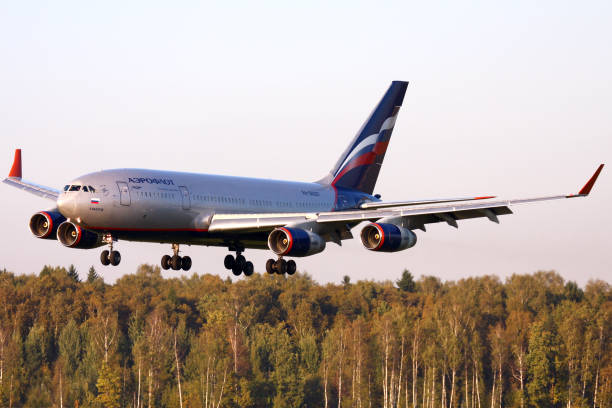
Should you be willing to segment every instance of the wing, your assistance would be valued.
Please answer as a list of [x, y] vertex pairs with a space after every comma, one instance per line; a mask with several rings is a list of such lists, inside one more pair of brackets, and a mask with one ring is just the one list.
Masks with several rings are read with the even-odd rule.
[[60, 192], [56, 189], [39, 185], [22, 179], [22, 170], [21, 149], [16, 149], [14, 161], [11, 169], [7, 178], [2, 181], [9, 185], [23, 190], [36, 195], [42, 197], [55, 201], [57, 201]]
[[602, 163], [581, 190], [576, 194], [547, 196], [541, 197], [507, 200], [491, 200], [492, 197], [478, 197], [470, 198], [468, 202], [454, 202], [458, 199], [442, 200], [434, 200], [435, 204], [418, 205], [415, 201], [392, 204], [371, 208], [335, 212], [268, 214], [218, 214], [213, 216], [209, 228], [210, 232], [233, 231], [241, 231], [248, 232], [272, 230], [277, 227], [308, 224], [317, 226], [329, 240], [336, 242], [350, 237], [350, 232], [346, 234], [348, 230], [362, 221], [391, 220], [407, 228], [426, 230], [425, 225], [430, 223], [445, 222], [454, 227], [458, 227], [457, 221], [472, 218], [486, 218], [493, 222], [499, 223], [498, 215], [512, 214], [510, 206], [537, 202], [588, 196], [604, 165]]

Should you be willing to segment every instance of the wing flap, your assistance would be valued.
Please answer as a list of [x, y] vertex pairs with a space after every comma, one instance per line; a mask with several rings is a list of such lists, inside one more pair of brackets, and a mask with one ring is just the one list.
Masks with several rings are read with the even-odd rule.
[[586, 197], [592, 188], [603, 166], [602, 164], [578, 194], [548, 196], [507, 200], [484, 200], [484, 198], [474, 198], [470, 201], [443, 205], [439, 203], [432, 205], [412, 205], [415, 201], [408, 205], [403, 202], [394, 207], [388, 207], [314, 213], [236, 214], [218, 214], [213, 217], [208, 231], [255, 231], [270, 230], [276, 227], [316, 222], [332, 229], [336, 226], [351, 227], [363, 221], [374, 221], [382, 219], [395, 219], [400, 220], [406, 228], [425, 230], [425, 224], [445, 222], [454, 227], [458, 227], [457, 221], [476, 218], [486, 218], [493, 222], [499, 223], [498, 216], [512, 214], [510, 206], [577, 197]]

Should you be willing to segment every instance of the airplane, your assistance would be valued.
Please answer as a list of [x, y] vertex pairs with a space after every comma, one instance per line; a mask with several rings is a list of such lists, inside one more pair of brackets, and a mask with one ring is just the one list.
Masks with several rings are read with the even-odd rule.
[[480, 196], [383, 202], [374, 189], [408, 84], [403, 81], [393, 81], [377, 105], [329, 173], [317, 182], [298, 182], [129, 168], [107, 170], [86, 174], [71, 181], [59, 190], [23, 180], [21, 148], [16, 150], [12, 167], [4, 183], [53, 201], [55, 205], [50, 209], [38, 212], [30, 218], [29, 227], [35, 238], [57, 240], [68, 248], [89, 249], [107, 245], [99, 257], [103, 265], [118, 265], [121, 260], [120, 252], [115, 249], [115, 242], [122, 240], [171, 244], [173, 255], [163, 255], [160, 266], [165, 270], [189, 270], [193, 264], [190, 256], [180, 256], [180, 245], [196, 245], [226, 247], [237, 255], [227, 254], [223, 265], [236, 276], [254, 274], [254, 265], [243, 256], [246, 249], [270, 249], [276, 256], [267, 260], [265, 267], [268, 273], [293, 275], [296, 271], [296, 262], [292, 258], [309, 256], [322, 252], [329, 241], [341, 245], [342, 241], [353, 238], [351, 230], [362, 222], [368, 222], [359, 234], [364, 248], [376, 252], [397, 252], [413, 247], [417, 241], [415, 230], [426, 231], [426, 224], [444, 222], [457, 229], [459, 221], [474, 218], [485, 218], [499, 224], [498, 216], [512, 214], [510, 206], [543, 201], [588, 196], [605, 164], [600, 165], [578, 194], [560, 195], [510, 200], [500, 200], [493, 196]]

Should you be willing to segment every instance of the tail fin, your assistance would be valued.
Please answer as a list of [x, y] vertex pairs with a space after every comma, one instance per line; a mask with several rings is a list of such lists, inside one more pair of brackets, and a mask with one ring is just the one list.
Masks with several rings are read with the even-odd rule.
[[381, 100], [365, 122], [347, 149], [340, 157], [337, 163], [328, 175], [319, 182], [344, 188], [358, 190], [372, 195], [378, 177], [398, 113], [403, 101], [404, 96], [409, 82], [393, 81], [391, 85]]

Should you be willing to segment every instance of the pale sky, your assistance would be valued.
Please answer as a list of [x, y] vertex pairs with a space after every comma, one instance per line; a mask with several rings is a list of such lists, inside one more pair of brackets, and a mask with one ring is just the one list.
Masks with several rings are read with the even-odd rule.
[[[7, 175], [15, 148], [23, 148], [24, 179], [58, 188], [79, 175], [107, 168], [134, 167], [308, 181], [318, 180], [330, 169], [392, 80], [410, 81], [376, 189], [387, 200], [496, 194], [504, 199], [577, 192], [600, 163], [608, 163], [590, 197], [513, 207], [514, 215], [500, 217], [500, 226], [483, 219], [461, 222], [458, 230], [443, 224], [428, 227], [414, 248], [392, 254], [371, 253], [362, 247], [357, 234], [341, 248], [329, 242], [326, 252], [298, 260], [298, 270], [305, 270], [320, 282], [339, 282], [345, 274], [353, 279], [397, 279], [406, 267], [416, 276], [433, 275], [449, 281], [487, 273], [501, 276], [552, 269], [582, 285], [594, 277], [611, 282], [612, 266], [612, 169], [612, 2], [355, 2], [186, 2], [111, 2], [50, 1], [0, 3], [0, 155]], [[170, 245], [118, 242], [123, 259], [119, 267], [104, 267], [98, 262], [101, 248], [89, 250], [66, 249], [56, 241], [34, 239], [27, 226], [32, 213], [52, 207], [53, 203], [1, 184], [3, 222], [0, 267], [18, 273], [38, 273], [43, 265], [76, 265], [83, 278], [92, 264], [108, 283], [135, 270], [140, 263], [158, 264], [162, 255], [170, 252]], [[223, 267], [224, 248], [182, 247], [193, 260], [192, 272], [234, 276]], [[245, 254], [261, 273], [272, 251], [248, 250]]]

